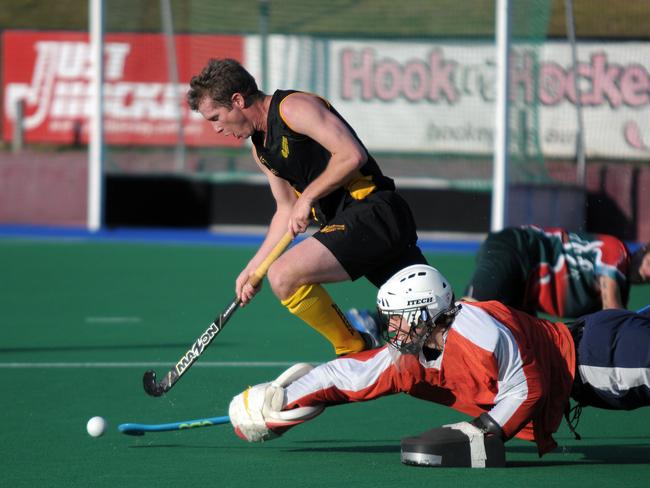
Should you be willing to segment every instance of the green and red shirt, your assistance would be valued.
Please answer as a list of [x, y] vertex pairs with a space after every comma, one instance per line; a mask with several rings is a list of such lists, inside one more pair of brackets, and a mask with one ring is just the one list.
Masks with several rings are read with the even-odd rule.
[[597, 277], [606, 276], [617, 281], [623, 303], [627, 303], [629, 292], [628, 276], [630, 255], [624, 243], [614, 236], [603, 234], [586, 234], [572, 233], [560, 228], [542, 228], [534, 226], [525, 226], [521, 229], [530, 235], [525, 241], [527, 248], [520, 251], [536, 254], [538, 259], [530, 261], [538, 263], [529, 272], [526, 290], [526, 303], [537, 301], [537, 309], [549, 314], [562, 317], [574, 317], [601, 309], [602, 303]]

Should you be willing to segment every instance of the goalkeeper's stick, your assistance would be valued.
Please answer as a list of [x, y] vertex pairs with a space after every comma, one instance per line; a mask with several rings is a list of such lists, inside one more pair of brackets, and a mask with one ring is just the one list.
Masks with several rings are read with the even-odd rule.
[[118, 430], [124, 434], [136, 436], [141, 436], [148, 432], [160, 432], [191, 429], [201, 427], [206, 427], [229, 423], [229, 416], [221, 416], [219, 417], [214, 417], [168, 423], [160, 424], [125, 423], [118, 426]]
[[[147, 394], [158, 397], [169, 391], [180, 378], [194, 363], [207, 348], [224, 327], [229, 319], [239, 307], [240, 303], [239, 298], [235, 297], [232, 301], [193, 344], [175, 365], [163, 378], [160, 382], [156, 382], [156, 373], [152, 370], [145, 371], [143, 378], [143, 386]], [[291, 233], [287, 232], [270, 253], [248, 279], [248, 283], [254, 287], [258, 286], [266, 274], [271, 264], [278, 258], [291, 242], [293, 237]]]

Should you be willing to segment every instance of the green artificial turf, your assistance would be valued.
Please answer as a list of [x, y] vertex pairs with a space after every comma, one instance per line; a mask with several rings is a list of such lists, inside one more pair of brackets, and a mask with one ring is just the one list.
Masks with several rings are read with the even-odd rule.
[[[556, 436], [561, 448], [539, 460], [533, 444], [516, 440], [507, 443], [508, 468], [490, 470], [409, 468], [399, 463], [399, 439], [465, 417], [456, 411], [401, 395], [367, 403], [331, 407], [317, 419], [288, 432], [282, 439], [250, 446], [235, 436], [229, 425], [132, 437], [119, 433], [116, 426], [123, 422], [162, 423], [226, 414], [230, 398], [250, 385], [273, 379], [290, 363], [301, 361], [321, 362], [333, 357], [330, 347], [319, 335], [285, 312], [266, 287], [251, 305], [237, 312], [203, 357], [164, 398], [146, 396], [140, 383], [143, 372], [151, 366], [164, 374], [234, 295], [234, 279], [254, 249], [222, 246], [29, 241], [0, 239], [0, 373], [3, 379], [0, 397], [2, 485], [14, 487], [158, 487], [191, 485], [225, 487], [363, 487], [482, 486], [571, 487], [597, 482], [600, 486], [646, 486], [650, 470], [650, 409], [619, 413], [586, 408], [578, 429], [584, 440], [575, 441], [563, 423]], [[473, 256], [461, 254], [427, 254], [430, 261], [444, 271], [457, 289], [462, 288], [472, 269]], [[361, 281], [328, 287], [341, 307], [372, 307], [375, 291], [369, 283]], [[85, 431], [85, 422], [94, 415], [106, 417], [110, 430], [101, 438], [91, 438]], [[630, 307], [641, 306], [643, 297], [635, 293]]]

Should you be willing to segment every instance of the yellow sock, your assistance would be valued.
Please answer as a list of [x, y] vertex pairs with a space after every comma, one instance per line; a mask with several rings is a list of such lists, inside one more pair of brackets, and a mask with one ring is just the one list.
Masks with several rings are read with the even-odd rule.
[[337, 355], [360, 351], [365, 348], [365, 342], [359, 333], [350, 325], [325, 289], [318, 284], [310, 284], [299, 287], [292, 296], [281, 302], [290, 312], [298, 317], [324, 336], [334, 347]]

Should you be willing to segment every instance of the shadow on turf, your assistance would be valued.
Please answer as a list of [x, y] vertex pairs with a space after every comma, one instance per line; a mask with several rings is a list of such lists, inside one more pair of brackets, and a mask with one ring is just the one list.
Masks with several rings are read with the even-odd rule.
[[[556, 466], [595, 465], [623, 465], [646, 464], [650, 458], [650, 445], [637, 444], [631, 445], [588, 445], [584, 444], [558, 448], [552, 455], [561, 455], [565, 454], [569, 456], [582, 455], [583, 459], [564, 460], [537, 458], [537, 449], [533, 446], [511, 446], [507, 448], [506, 453], [517, 453], [530, 455], [534, 460], [528, 461], [518, 461], [508, 460], [505, 465], [510, 468], [528, 468], [535, 467], [542, 468]], [[383, 441], [391, 444], [377, 445], [353, 445], [345, 446], [288, 448], [284, 446], [278, 446], [282, 451], [291, 452], [308, 452], [315, 453], [324, 452], [357, 453], [361, 454], [384, 453], [400, 453], [400, 441]], [[165, 448], [174, 449], [237, 449], [246, 450], [251, 448], [246, 445], [236, 447], [231, 445], [223, 446], [212, 446], [185, 444], [152, 444], [148, 443], [128, 446], [137, 449]], [[358, 442], [358, 440], [316, 440], [314, 441], [302, 441], [296, 442], [303, 444], [325, 444]]]
[[[646, 444], [608, 445], [598, 445], [579, 444], [557, 448], [554, 452], [555, 456], [565, 454], [571, 456], [581, 455], [583, 459], [573, 459], [565, 461], [556, 459], [538, 459], [536, 446], [509, 446], [506, 452], [529, 454], [536, 460], [529, 461], [507, 461], [507, 467], [525, 467], [602, 464], [646, 464], [650, 458], [650, 445]], [[363, 445], [310, 447], [292, 448], [286, 450], [290, 452], [319, 452], [368, 453], [400, 453], [400, 441], [388, 441], [392, 444], [378, 445]], [[300, 443], [318, 444], [335, 443], [358, 442], [358, 440], [354, 441], [338, 440], [334, 441], [304, 441]]]
[[[377, 445], [359, 445], [359, 439], [332, 439], [330, 440], [316, 440], [294, 441], [297, 444], [315, 444], [323, 447], [309, 447], [291, 448], [285, 449], [289, 452], [332, 452], [355, 453], [400, 453], [400, 443], [399, 439], [376, 439], [365, 441], [369, 443], [386, 442], [391, 444]], [[328, 447], [322, 445], [331, 444], [351, 444], [356, 442], [357, 445], [342, 446], [340, 445]]]
[[[277, 449], [288, 452], [322, 452], [375, 453], [400, 453], [400, 445], [399, 441], [387, 440], [382, 441], [383, 442], [391, 442], [391, 444], [381, 445], [364, 445], [328, 447], [320, 447], [288, 448], [285, 446], [277, 445]], [[203, 449], [207, 448], [214, 449], [251, 449], [247, 444], [237, 447], [231, 445], [223, 446], [212, 446], [185, 444], [158, 444], [148, 443], [146, 444], [138, 444], [129, 446], [129, 448], [188, 448], [192, 449], [199, 448]], [[337, 440], [294, 441], [298, 444], [335, 444], [358, 442], [358, 440]], [[367, 442], [379, 442], [376, 440]]]
[[[564, 461], [555, 459], [547, 461], [542, 458], [535, 461], [507, 461], [508, 467], [558, 466], [567, 465], [612, 464], [622, 465], [629, 464], [647, 464], [650, 457], [650, 444], [634, 444], [620, 445], [614, 444], [602, 445], [575, 444], [570, 446], [559, 447], [552, 454], [556, 456], [565, 454], [571, 456], [582, 455], [582, 459]], [[512, 446], [507, 448], [507, 452], [513, 452], [526, 454], [537, 455], [537, 449], [533, 446]]]
[[[285, 450], [289, 452], [330, 452], [353, 453], [400, 453], [400, 446], [399, 442], [390, 444], [382, 445], [363, 445], [347, 446], [325, 447], [317, 447], [291, 448]], [[334, 442], [342, 442], [340, 441], [331, 441]]]

